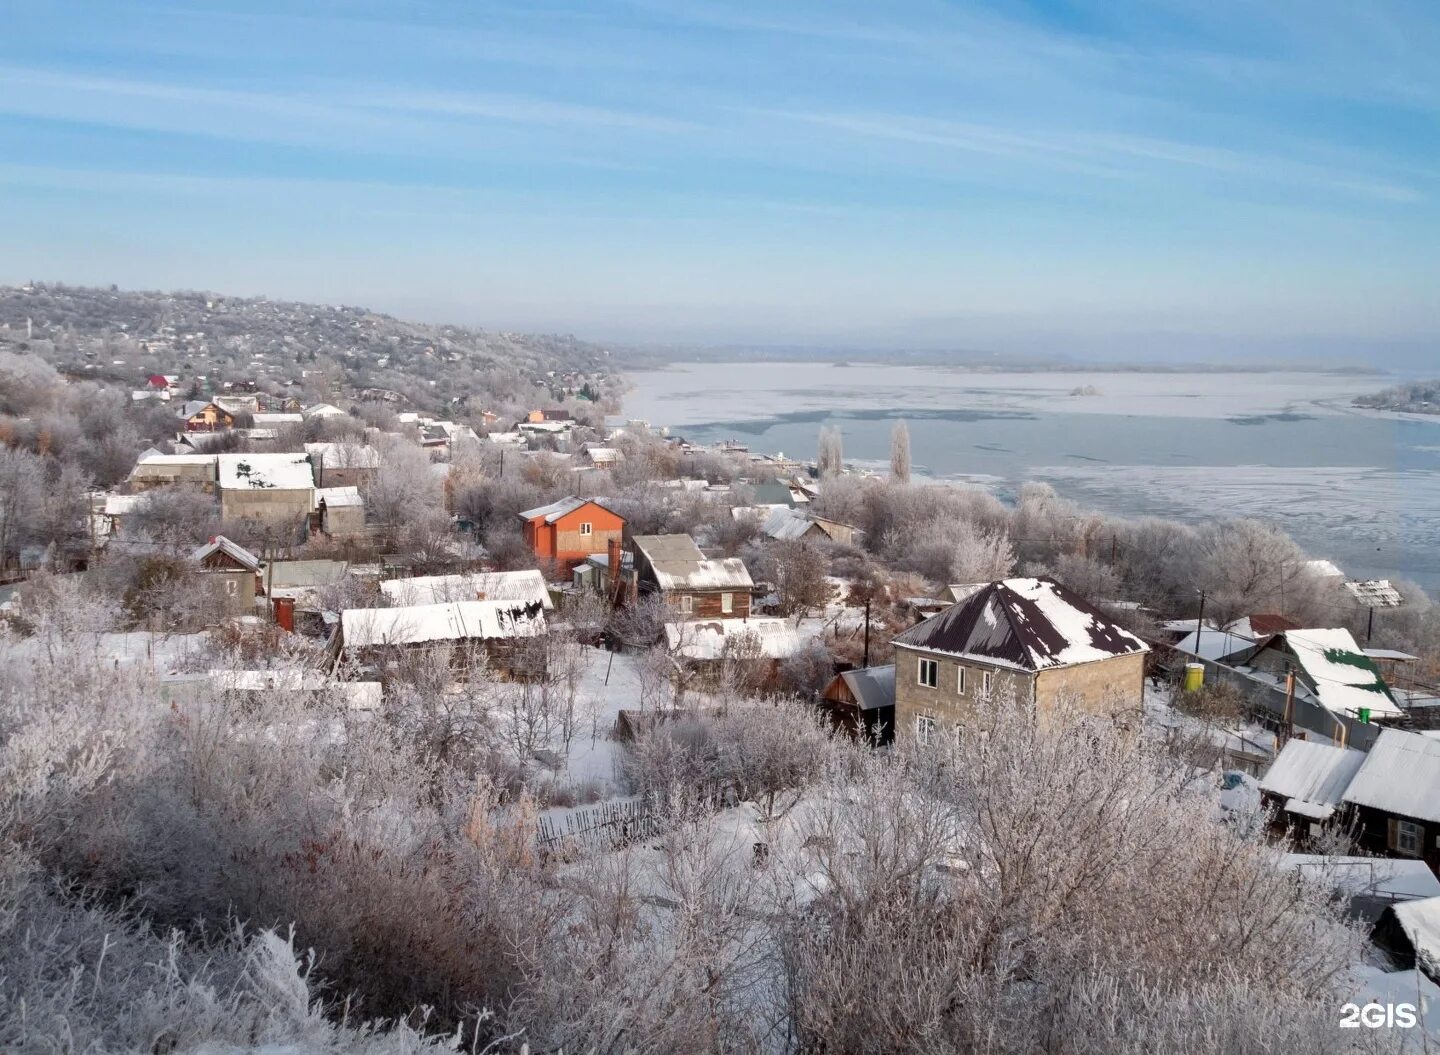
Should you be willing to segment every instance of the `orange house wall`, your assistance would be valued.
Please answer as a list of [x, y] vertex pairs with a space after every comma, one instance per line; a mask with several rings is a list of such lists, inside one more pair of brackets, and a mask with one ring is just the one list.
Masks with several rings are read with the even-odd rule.
[[[568, 566], [581, 562], [589, 555], [606, 553], [609, 538], [622, 538], [625, 522], [623, 518], [598, 506], [586, 506], [571, 512], [554, 523], [547, 524], [541, 516], [525, 524], [525, 537], [537, 559], [554, 561]], [[592, 523], [592, 534], [585, 537], [586, 543], [580, 546], [579, 525], [586, 522]], [[568, 548], [558, 549], [562, 537]]]

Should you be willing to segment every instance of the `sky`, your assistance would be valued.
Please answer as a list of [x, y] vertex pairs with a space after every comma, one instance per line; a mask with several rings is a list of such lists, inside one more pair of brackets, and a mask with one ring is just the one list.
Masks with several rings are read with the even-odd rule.
[[1147, 358], [1315, 354], [1417, 367], [1440, 359], [1440, 10], [1431, 0], [1007, 0], [985, 4], [920, 0], [655, 0], [163, 3], [0, 0], [0, 282], [47, 280], [141, 288], [187, 288], [371, 306], [406, 317], [614, 341], [926, 348]]

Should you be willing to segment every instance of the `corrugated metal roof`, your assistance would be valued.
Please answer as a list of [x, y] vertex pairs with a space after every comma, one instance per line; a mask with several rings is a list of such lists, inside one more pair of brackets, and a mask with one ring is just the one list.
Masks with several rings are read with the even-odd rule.
[[1362, 605], [1372, 608], [1389, 608], [1398, 607], [1403, 604], [1403, 597], [1388, 579], [1347, 581], [1344, 585], [1348, 592]]
[[507, 639], [539, 635], [546, 630], [544, 608], [537, 603], [520, 603], [501, 601], [465, 601], [386, 608], [351, 609], [342, 613], [342, 630], [345, 646], [349, 648], [417, 644], [440, 641]]
[[849, 688], [861, 710], [872, 710], [895, 705], [896, 692], [895, 681], [896, 669], [894, 664], [856, 669], [842, 673], [841, 677]]
[[693, 561], [701, 561], [706, 558], [689, 534], [665, 534], [667, 535], [635, 536], [631, 540], [633, 548], [652, 563], [664, 561], [676, 562]]
[[1304, 804], [1311, 804], [1331, 811], [1342, 802], [1346, 789], [1365, 760], [1365, 754], [1355, 750], [1306, 741], [1291, 739], [1259, 783], [1263, 791], [1295, 801], [1300, 808], [1290, 811], [1314, 815], [1304, 811]]
[[651, 565], [661, 590], [750, 590], [754, 583], [743, 561], [739, 558], [725, 558], [694, 561], [672, 561], [656, 562]]
[[1033, 671], [1147, 652], [1148, 646], [1070, 590], [1050, 580], [1017, 577], [989, 584], [959, 603], [913, 627], [895, 639], [896, 644], [999, 663]]
[[597, 500], [568, 496], [549, 504], [524, 511], [519, 514], [522, 519], [531, 520], [542, 516], [547, 523], [553, 523], [572, 512], [588, 504], [594, 504], [608, 512], [614, 513]]
[[1373, 716], [1398, 716], [1401, 712], [1373, 660], [1365, 655], [1348, 630], [1343, 628], [1313, 628], [1287, 631], [1280, 635], [1300, 668], [1303, 676], [1320, 704], [1332, 713], [1356, 716], [1361, 708], [1370, 710]]
[[538, 603], [548, 611], [554, 608], [542, 573], [534, 569], [516, 571], [439, 575], [387, 580], [379, 585], [382, 593], [396, 605], [428, 604], [464, 600], [479, 600]]
[[1440, 741], [1401, 730], [1387, 729], [1382, 731], [1344, 794], [1344, 801], [1398, 815], [1433, 822], [1440, 822]]

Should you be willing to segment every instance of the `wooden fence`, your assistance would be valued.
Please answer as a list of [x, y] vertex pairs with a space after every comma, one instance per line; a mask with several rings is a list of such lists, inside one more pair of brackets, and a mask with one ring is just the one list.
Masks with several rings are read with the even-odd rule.
[[540, 817], [537, 823], [537, 842], [542, 852], [563, 855], [612, 851], [637, 841], [657, 836], [662, 831], [661, 818], [648, 803], [640, 800], [602, 802], [594, 806], [575, 810], [557, 817]]

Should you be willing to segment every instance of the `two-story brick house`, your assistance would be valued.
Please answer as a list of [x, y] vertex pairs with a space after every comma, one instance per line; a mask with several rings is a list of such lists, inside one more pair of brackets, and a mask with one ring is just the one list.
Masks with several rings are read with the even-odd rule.
[[978, 586], [956, 604], [909, 629], [895, 639], [896, 737], [914, 737], [926, 743], [943, 734], [956, 736], [968, 725], [998, 720], [1006, 707], [1043, 718], [1064, 704], [1094, 713], [1117, 714], [1141, 710], [1145, 658], [1148, 646], [1070, 590], [1048, 579], [1014, 578]]

